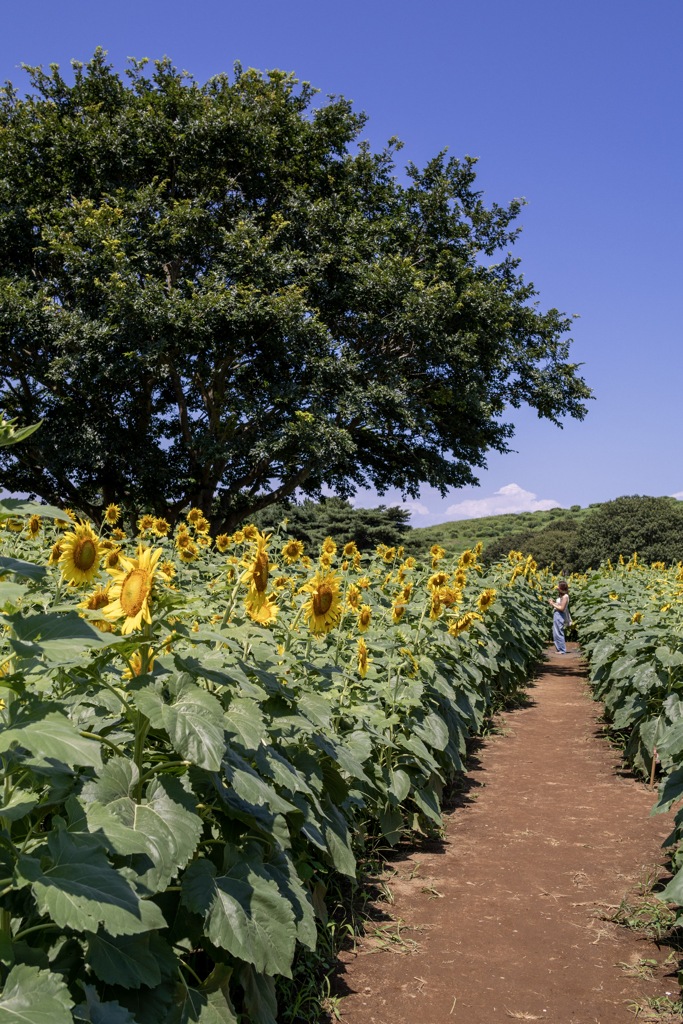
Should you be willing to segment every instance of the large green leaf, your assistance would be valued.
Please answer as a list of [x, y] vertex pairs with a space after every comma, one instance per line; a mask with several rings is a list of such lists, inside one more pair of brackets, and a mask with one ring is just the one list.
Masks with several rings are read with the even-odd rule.
[[195, 682], [190, 674], [184, 673], [177, 678], [165, 679], [163, 684], [170, 696], [170, 701], [166, 702], [159, 686], [150, 685], [134, 690], [132, 694], [135, 705], [150, 721], [153, 728], [165, 730], [175, 751], [184, 759], [210, 771], [219, 771], [225, 747], [224, 716], [222, 706], [218, 700]]
[[193, 811], [194, 799], [176, 779], [167, 778], [154, 780], [148, 787], [143, 801], [139, 805], [129, 796], [118, 797], [105, 806], [97, 802], [88, 805], [86, 812], [90, 830], [95, 834], [101, 833], [113, 850], [123, 856], [138, 852], [132, 863], [138, 874], [138, 884], [153, 892], [163, 890], [187, 863], [194, 853], [202, 833], [202, 819]]
[[61, 826], [48, 836], [49, 855], [41, 858], [20, 856], [15, 874], [19, 885], [30, 885], [40, 913], [49, 915], [58, 926], [81, 932], [97, 932], [100, 925], [112, 936], [135, 934], [166, 926], [159, 907], [150, 902], [141, 900], [127, 880], [111, 865], [102, 849], [77, 843]]
[[42, 657], [49, 662], [58, 665], [72, 664], [81, 660], [85, 652], [123, 642], [124, 638], [116, 637], [111, 634], [102, 634], [74, 611], [60, 612], [53, 611], [26, 616], [19, 612], [7, 617], [14, 633], [9, 638], [10, 644], [15, 652], [23, 657]]
[[19, 577], [34, 580], [42, 580], [47, 574], [47, 569], [43, 566], [20, 560], [2, 556], [0, 559], [0, 573], [4, 574], [8, 572]]
[[132, 1013], [116, 1001], [100, 1001], [96, 989], [90, 985], [85, 985], [84, 990], [86, 1002], [77, 1007], [74, 1012], [75, 1021], [83, 1021], [89, 1024], [138, 1024]]
[[261, 973], [257, 973], [250, 964], [242, 964], [239, 970], [239, 979], [244, 991], [244, 1000], [250, 1024], [277, 1024], [277, 1003], [273, 978]]
[[71, 767], [79, 766], [102, 767], [101, 748], [97, 741], [83, 737], [67, 717], [59, 712], [46, 712], [42, 717], [35, 717], [0, 732], [0, 752], [5, 752], [14, 744], [24, 747], [36, 756], [55, 760]]
[[203, 916], [206, 931], [210, 941], [267, 974], [282, 974], [290, 978], [296, 938], [295, 918], [291, 905], [279, 892], [277, 884], [271, 879], [256, 874], [248, 863], [237, 864], [217, 877], [215, 865], [201, 857], [192, 863], [184, 875], [182, 885], [182, 902], [189, 909]]
[[22, 964], [13, 966], [8, 975], [0, 1000], [0, 1024], [72, 1024], [71, 1009], [73, 1005], [68, 989], [59, 975]]
[[98, 978], [110, 985], [119, 985], [127, 989], [138, 988], [142, 985], [152, 988], [160, 984], [164, 975], [162, 967], [175, 959], [170, 948], [157, 933], [146, 933], [141, 935], [113, 937], [100, 931], [97, 935], [89, 935], [86, 959]]
[[198, 990], [189, 988], [183, 984], [177, 988], [177, 998], [168, 1020], [168, 1024], [238, 1024], [238, 1020], [229, 997], [221, 989], [208, 994]]
[[12, 498], [8, 498], [0, 500], [0, 518], [7, 516], [23, 516], [38, 515], [44, 518], [60, 520], [67, 520], [67, 514], [62, 510], [54, 506], [42, 504], [22, 499]]

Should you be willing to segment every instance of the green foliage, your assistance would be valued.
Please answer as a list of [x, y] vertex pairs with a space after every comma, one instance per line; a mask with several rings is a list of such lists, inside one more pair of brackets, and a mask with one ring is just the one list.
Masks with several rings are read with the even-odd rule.
[[216, 532], [230, 531], [243, 517], [296, 492], [317, 497], [325, 487], [346, 498], [360, 486], [397, 487], [414, 497], [424, 481], [443, 491], [472, 481], [488, 450], [506, 451], [513, 428], [500, 417], [524, 402], [555, 423], [565, 414], [582, 418], [589, 392], [569, 357], [569, 319], [554, 309], [541, 313], [510, 252], [521, 203], [486, 208], [475, 184], [474, 161], [435, 156], [423, 169], [408, 165], [405, 185], [395, 167], [396, 142], [376, 154], [360, 139], [365, 120], [341, 97], [314, 104], [314, 90], [285, 73], [237, 69], [200, 85], [163, 59], [147, 74], [144, 61], [132, 61], [124, 79], [114, 72], [99, 49], [87, 66], [75, 62], [73, 85], [57, 69], [31, 68], [28, 96], [9, 85], [0, 94], [0, 399], [6, 415], [44, 424], [19, 450], [1, 449], [5, 487], [71, 506], [99, 520], [104, 506], [117, 501], [134, 515], [151, 509], [174, 521], [190, 503], [211, 516]]
[[371, 551], [381, 544], [391, 547], [395, 547], [405, 542], [407, 535], [413, 536], [408, 520], [409, 512], [403, 508], [380, 506], [372, 509], [354, 508], [349, 502], [339, 498], [324, 498], [320, 502], [306, 501], [299, 505], [280, 503], [270, 506], [253, 519], [262, 530], [271, 531], [286, 519], [286, 531], [288, 535], [304, 542], [311, 552], [317, 551], [327, 536], [331, 536], [340, 545], [354, 541], [360, 551]]
[[531, 554], [539, 566], [552, 568], [557, 572], [565, 574], [580, 570], [583, 566], [579, 562], [577, 550], [581, 535], [581, 528], [579, 520], [569, 517], [561, 519], [554, 517], [549, 525], [539, 529], [507, 534], [486, 545], [484, 558], [488, 563], [492, 563], [507, 555], [510, 550], [519, 550], [525, 554]]
[[672, 497], [652, 497], [635, 495], [621, 497], [591, 509], [582, 526], [578, 549], [578, 559], [582, 568], [597, 567], [600, 563], [609, 559], [616, 561], [620, 554], [628, 558], [633, 552], [637, 552], [641, 560], [646, 562], [661, 561], [668, 563], [675, 562], [683, 557], [683, 504]]
[[[338, 572], [347, 590], [360, 579], [372, 620], [362, 636], [370, 658], [361, 673], [357, 613], [346, 603], [335, 630], [315, 638], [304, 625], [302, 585], [311, 577], [305, 564], [279, 568], [293, 574], [279, 600], [279, 617], [266, 629], [247, 617], [242, 567], [256, 556], [247, 539], [233, 561], [208, 550], [189, 566], [178, 559], [173, 583], [154, 578], [151, 621], [133, 635], [101, 630], [75, 612], [81, 597], [52, 564], [28, 573], [32, 551], [46, 560], [60, 529], [45, 520], [37, 534], [2, 530], [6, 599], [0, 614], [0, 978], [0, 1019], [16, 1024], [62, 1024], [71, 1019], [98, 1024], [228, 1024], [277, 1021], [278, 979], [291, 979], [298, 950], [316, 951], [318, 932], [326, 927], [325, 893], [340, 875], [355, 886], [359, 852], [438, 828], [441, 788], [462, 769], [466, 740], [480, 730], [491, 705], [520, 688], [543, 645], [548, 622], [536, 581], [513, 575], [509, 565], [470, 570], [457, 610], [432, 612], [431, 568], [395, 563], [394, 554], [376, 555]], [[463, 612], [474, 612], [484, 588], [493, 602], [461, 632], [448, 630]], [[393, 621], [394, 600], [410, 581], [413, 591], [403, 602], [400, 622]], [[173, 541], [158, 539], [167, 557], [173, 559]], [[103, 612], [78, 609], [96, 621]]]

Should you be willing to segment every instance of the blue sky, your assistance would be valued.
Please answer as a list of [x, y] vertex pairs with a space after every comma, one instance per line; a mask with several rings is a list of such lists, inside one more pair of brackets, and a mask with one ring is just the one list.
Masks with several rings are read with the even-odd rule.
[[[516, 246], [525, 276], [536, 284], [540, 305], [577, 315], [572, 354], [595, 393], [587, 419], [559, 430], [528, 411], [510, 411], [515, 424], [514, 455], [491, 455], [479, 487], [453, 492], [444, 499], [426, 487], [414, 509], [413, 524], [423, 525], [467, 515], [604, 501], [622, 494], [683, 494], [683, 463], [680, 456], [682, 167], [683, 147], [679, 113], [683, 76], [683, 7], [680, 0], [577, 0], [562, 4], [539, 0], [428, 0], [420, 6], [399, 0], [347, 0], [335, 3], [266, 0], [181, 3], [177, 0], [66, 0], [61, 5], [37, 0], [5, 13], [0, 49], [0, 78], [22, 83], [21, 65], [87, 59], [100, 44], [120, 69], [128, 56], [167, 56], [202, 81], [240, 61], [246, 66], [290, 69], [326, 93], [344, 94], [370, 116], [365, 135], [377, 149], [395, 134], [405, 142], [400, 159], [423, 163], [441, 149], [479, 157], [478, 182], [489, 202], [525, 196], [522, 237]], [[381, 499], [360, 491], [356, 503], [371, 506]]]

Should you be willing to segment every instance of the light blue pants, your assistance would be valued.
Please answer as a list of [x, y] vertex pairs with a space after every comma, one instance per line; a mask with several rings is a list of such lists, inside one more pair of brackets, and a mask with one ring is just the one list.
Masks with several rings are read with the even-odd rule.
[[558, 652], [562, 653], [566, 653], [566, 647], [564, 629], [565, 625], [563, 613], [555, 609], [553, 616], [553, 641]]

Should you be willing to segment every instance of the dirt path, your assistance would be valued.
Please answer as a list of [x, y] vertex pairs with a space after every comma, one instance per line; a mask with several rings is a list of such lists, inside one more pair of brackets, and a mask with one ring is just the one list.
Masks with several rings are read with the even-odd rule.
[[605, 919], [634, 885], [645, 880], [662, 858], [660, 844], [669, 831], [668, 817], [648, 817], [654, 799], [646, 786], [619, 772], [619, 756], [599, 733], [599, 707], [590, 699], [577, 652], [564, 656], [549, 654], [544, 671], [529, 692], [530, 706], [504, 714], [500, 733], [487, 740], [478, 753], [462, 805], [446, 815], [446, 842], [397, 856], [394, 876], [386, 878], [393, 902], [383, 905], [389, 917], [347, 958], [341, 984], [343, 1021], [351, 1024], [494, 1024], [498, 1021], [540, 1020], [555, 1024], [634, 1024], [629, 1004], [649, 997], [678, 996], [675, 964], [661, 967], [648, 979], [642, 959], [664, 961], [669, 951]]

